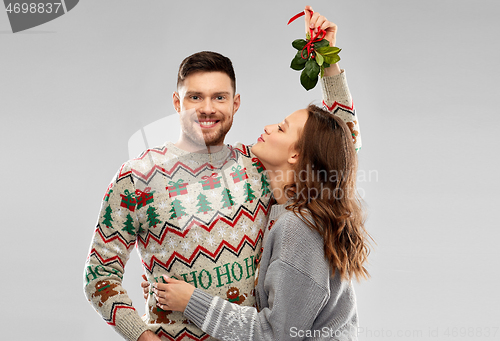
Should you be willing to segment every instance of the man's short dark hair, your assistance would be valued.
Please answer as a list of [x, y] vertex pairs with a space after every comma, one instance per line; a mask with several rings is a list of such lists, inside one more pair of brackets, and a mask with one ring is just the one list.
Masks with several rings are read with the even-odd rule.
[[222, 72], [227, 74], [231, 81], [234, 94], [236, 94], [236, 83], [235, 74], [232, 63], [230, 59], [218, 53], [209, 51], [202, 51], [187, 57], [183, 60], [179, 67], [177, 82], [177, 88], [182, 85], [184, 81], [188, 76], [197, 72]]

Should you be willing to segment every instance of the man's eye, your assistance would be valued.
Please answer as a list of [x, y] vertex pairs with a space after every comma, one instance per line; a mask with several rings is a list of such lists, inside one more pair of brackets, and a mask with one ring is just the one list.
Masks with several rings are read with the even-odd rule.
[[280, 125], [278, 125], [278, 130], [283, 132], [282, 127], [281, 129]]
[[219, 100], [223, 100], [226, 98], [223, 96], [217, 96], [216, 99]]
[[198, 100], [199, 98], [199, 96], [196, 96], [194, 95], [189, 97], [193, 100]]

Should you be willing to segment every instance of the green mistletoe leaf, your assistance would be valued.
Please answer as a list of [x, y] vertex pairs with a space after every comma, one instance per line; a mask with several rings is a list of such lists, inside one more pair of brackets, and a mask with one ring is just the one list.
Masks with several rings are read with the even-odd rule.
[[322, 39], [321, 41], [314, 43], [314, 47], [316, 50], [323, 47], [328, 47], [329, 45], [329, 41], [325, 39]]
[[307, 41], [303, 39], [297, 39], [293, 41], [292, 44], [293, 47], [298, 50], [302, 50], [307, 43]]
[[304, 69], [301, 74], [300, 79], [302, 85], [307, 91], [313, 88], [314, 88], [317, 83], [318, 79], [317, 77], [313, 79], [309, 78], [309, 77], [307, 74], [305, 69]]
[[341, 50], [341, 49], [337, 47], [333, 47], [327, 46], [328, 47], [324, 47], [316, 48], [316, 51], [324, 56], [332, 56], [338, 54]]
[[294, 58], [292, 59], [290, 67], [295, 70], [299, 71], [303, 69], [304, 69], [307, 60], [302, 58], [301, 55], [301, 51], [298, 51]]
[[324, 59], [322, 55], [318, 53], [316, 55], [315, 61], [316, 59], [317, 64], [320, 66], [322, 66], [324, 62]]
[[306, 63], [304, 71], [310, 79], [316, 79], [317, 81], [317, 78], [320, 72], [320, 68], [316, 61], [313, 59], [309, 59]]
[[332, 56], [325, 56], [324, 54], [324, 61], [329, 64], [334, 64], [338, 62], [342, 58], [336, 54]]

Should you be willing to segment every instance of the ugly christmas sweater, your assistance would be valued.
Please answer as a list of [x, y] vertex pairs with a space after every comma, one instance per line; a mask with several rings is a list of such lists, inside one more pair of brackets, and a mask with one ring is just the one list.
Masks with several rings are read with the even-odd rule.
[[240, 307], [196, 288], [184, 312], [185, 316], [210, 335], [223, 340], [357, 340], [356, 332], [358, 325], [356, 302], [354, 290], [350, 281], [341, 280], [338, 270], [332, 277], [332, 269], [324, 254], [324, 244], [322, 236], [311, 228], [292, 212], [285, 209], [286, 204], [272, 206], [256, 279], [256, 294], [259, 311], [252, 307]]
[[[124, 270], [131, 251], [136, 246], [149, 282], [159, 281], [165, 275], [189, 282], [210, 294], [243, 306], [255, 306], [254, 285], [256, 252], [260, 249], [267, 218], [271, 193], [263, 166], [246, 145], [224, 146], [220, 152], [209, 154], [185, 152], [167, 141], [163, 146], [146, 150], [137, 158], [124, 163], [105, 192], [84, 272], [84, 286], [86, 297], [105, 321], [127, 340], [135, 341], [146, 330], [151, 330], [165, 340], [213, 340], [210, 336], [191, 323], [181, 313], [158, 309], [153, 294], [148, 297], [145, 317], [140, 317], [122, 285]], [[322, 79], [323, 105], [344, 120], [352, 131], [354, 144], [358, 150], [361, 144], [356, 116], [344, 73]]]

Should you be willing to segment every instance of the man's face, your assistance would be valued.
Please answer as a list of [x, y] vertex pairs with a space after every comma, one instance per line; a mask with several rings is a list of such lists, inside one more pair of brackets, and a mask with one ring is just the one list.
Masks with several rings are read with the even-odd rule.
[[240, 104], [240, 94], [234, 95], [230, 78], [224, 72], [198, 72], [188, 76], [173, 95], [173, 102], [175, 109], [179, 112], [181, 124], [181, 139], [186, 143], [192, 145], [215, 146], [223, 144], [225, 136], [231, 127], [234, 115], [238, 109]]

